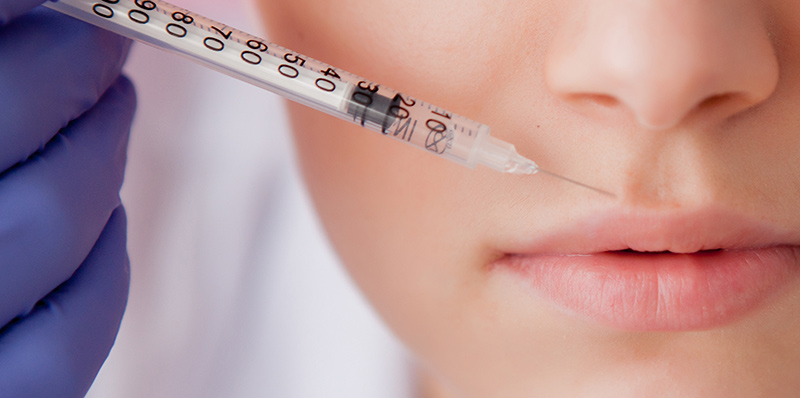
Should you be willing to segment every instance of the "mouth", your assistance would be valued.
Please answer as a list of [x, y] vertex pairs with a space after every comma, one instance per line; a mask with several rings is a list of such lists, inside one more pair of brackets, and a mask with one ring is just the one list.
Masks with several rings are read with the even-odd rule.
[[584, 218], [564, 228], [512, 248], [504, 249], [505, 255], [490, 265], [493, 270], [511, 272], [522, 279], [534, 295], [552, 304], [559, 310], [608, 327], [632, 331], [672, 331], [703, 330], [722, 326], [736, 321], [759, 307], [800, 276], [798, 262], [800, 250], [788, 232], [737, 215], [716, 210], [704, 210], [670, 215], [638, 212], [616, 212]]

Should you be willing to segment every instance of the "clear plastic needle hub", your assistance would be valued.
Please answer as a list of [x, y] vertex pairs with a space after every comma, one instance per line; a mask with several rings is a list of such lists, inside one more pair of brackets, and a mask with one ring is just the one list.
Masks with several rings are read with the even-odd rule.
[[476, 146], [476, 150], [478, 151], [477, 162], [491, 168], [502, 172], [526, 175], [539, 173], [548, 175], [559, 179], [593, 191], [612, 198], [617, 198], [614, 194], [560, 175], [552, 172], [541, 169], [535, 162], [520, 155], [516, 152], [515, 147], [511, 144], [490, 136], [487, 133]]

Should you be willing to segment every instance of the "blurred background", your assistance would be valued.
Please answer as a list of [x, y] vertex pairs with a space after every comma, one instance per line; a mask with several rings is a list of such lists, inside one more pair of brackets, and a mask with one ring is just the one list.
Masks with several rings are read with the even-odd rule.
[[[276, 96], [167, 53], [137, 43], [132, 51], [125, 70], [137, 87], [138, 107], [131, 138], [126, 179], [122, 192], [129, 219], [129, 249], [132, 271], [131, 294], [117, 342], [88, 396], [92, 398], [165, 397], [305, 397], [362, 397], [407, 398], [411, 396], [411, 366], [407, 355], [361, 297], [339, 265], [320, 228], [294, 164], [291, 142], [281, 100]], [[255, 6], [246, 0], [174, 0], [170, 2], [264, 38]]]

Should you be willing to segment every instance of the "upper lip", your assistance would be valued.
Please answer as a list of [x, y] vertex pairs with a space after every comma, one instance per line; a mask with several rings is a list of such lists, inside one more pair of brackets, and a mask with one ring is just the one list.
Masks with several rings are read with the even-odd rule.
[[689, 211], [614, 210], [586, 216], [538, 236], [514, 254], [589, 254], [612, 251], [692, 253], [710, 250], [744, 250], [792, 244], [797, 239], [786, 229], [733, 212], [717, 208], [703, 208]]

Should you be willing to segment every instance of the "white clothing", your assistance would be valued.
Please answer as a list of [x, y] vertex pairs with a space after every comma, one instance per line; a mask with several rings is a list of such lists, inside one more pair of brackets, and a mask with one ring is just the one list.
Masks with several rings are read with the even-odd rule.
[[[123, 197], [129, 216], [129, 250], [132, 267], [131, 294], [117, 343], [88, 396], [92, 398], [229, 397], [333, 398], [344, 397], [409, 398], [411, 386], [405, 353], [348, 280], [327, 243], [295, 169], [282, 104], [279, 97], [150, 47], [135, 45], [125, 69], [136, 85], [139, 104], [132, 134]], [[178, 4], [258, 35], [255, 22], [243, 16], [256, 14], [241, 0], [216, 1], [184, 0]]]

